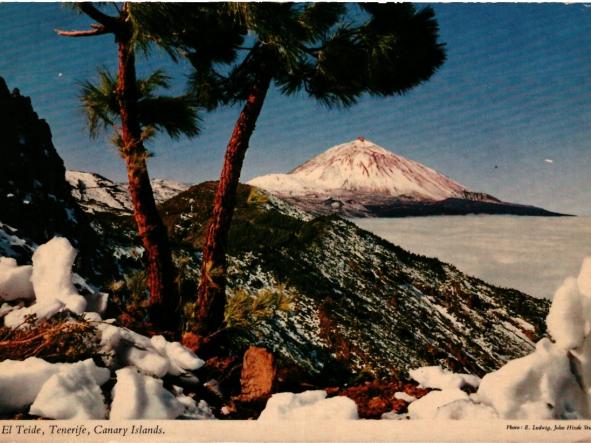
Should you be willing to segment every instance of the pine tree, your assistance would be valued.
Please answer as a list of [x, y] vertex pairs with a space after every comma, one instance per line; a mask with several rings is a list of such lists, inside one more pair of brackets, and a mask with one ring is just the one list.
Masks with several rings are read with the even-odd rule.
[[351, 14], [354, 6], [334, 3], [230, 3], [224, 5], [233, 23], [248, 33], [249, 47], [236, 47], [246, 53], [228, 75], [205, 70], [198, 62], [200, 50], [188, 51], [190, 60], [196, 69], [195, 82], [199, 91], [219, 89], [226, 101], [244, 103], [228, 144], [204, 244], [198, 300], [199, 335], [204, 336], [220, 328], [224, 319], [226, 272], [226, 244], [236, 202], [236, 193], [245, 154], [269, 89], [274, 83], [284, 95], [302, 92], [328, 106], [351, 106], [365, 93], [377, 96], [392, 96], [402, 94], [430, 78], [445, 60], [444, 45], [438, 42], [438, 26], [431, 7], [417, 11], [412, 4], [382, 4], [364, 3], [356, 4], [364, 21], [357, 25]]
[[134, 218], [145, 250], [148, 263], [147, 278], [150, 293], [149, 306], [150, 319], [158, 328], [177, 331], [179, 318], [178, 309], [179, 300], [175, 282], [175, 271], [166, 230], [156, 207], [147, 167], [148, 152], [143, 142], [159, 129], [163, 129], [173, 138], [181, 135], [194, 136], [199, 131], [196, 125], [197, 111], [194, 101], [186, 97], [169, 97], [154, 95], [155, 89], [168, 87], [168, 78], [159, 70], [143, 81], [136, 78], [135, 57], [135, 45], [147, 43], [142, 38], [140, 26], [134, 15], [135, 9], [141, 9], [141, 4], [124, 3], [120, 8], [116, 5], [117, 16], [106, 15], [93, 4], [84, 2], [76, 5], [78, 9], [97, 22], [89, 30], [77, 31], [57, 31], [60, 35], [72, 37], [96, 36], [106, 34], [114, 34], [117, 47], [118, 73], [114, 76], [105, 71], [99, 71], [99, 83], [95, 85], [89, 82], [83, 84], [82, 100], [87, 114], [91, 135], [95, 135], [99, 129], [119, 124], [114, 140], [126, 165]]
[[[157, 4], [142, 10], [154, 18], [160, 13], [160, 18], [150, 21], [150, 27], [159, 37], [157, 41], [175, 57], [181, 54], [187, 57], [195, 71], [192, 77], [193, 91], [198, 102], [209, 109], [222, 104], [244, 103], [228, 144], [204, 244], [200, 284], [198, 292], [198, 334], [205, 336], [219, 329], [223, 323], [225, 305], [226, 245], [235, 205], [237, 187], [245, 154], [269, 89], [274, 85], [285, 95], [303, 93], [328, 106], [353, 106], [361, 95], [388, 96], [400, 95], [430, 78], [445, 60], [444, 45], [438, 42], [438, 26], [431, 8], [416, 9], [412, 4], [266, 3], [246, 3], [185, 4]], [[235, 64], [232, 69], [215, 69], [218, 62]], [[161, 17], [173, 17], [174, 21], [168, 22]]]

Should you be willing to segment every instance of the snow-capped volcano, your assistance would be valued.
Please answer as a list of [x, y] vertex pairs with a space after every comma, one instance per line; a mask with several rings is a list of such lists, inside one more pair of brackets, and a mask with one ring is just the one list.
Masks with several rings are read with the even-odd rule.
[[477, 213], [492, 214], [536, 215], [562, 215], [531, 206], [505, 202], [485, 193], [470, 191], [464, 186], [437, 171], [417, 162], [398, 155], [362, 137], [355, 140], [335, 146], [320, 154], [286, 174], [270, 174], [254, 178], [247, 183], [261, 188], [288, 201], [302, 209], [319, 214], [337, 213], [342, 215], [356, 217], [372, 216], [387, 217], [437, 215], [460, 215]]
[[422, 200], [440, 200], [454, 197], [463, 198], [468, 189], [442, 174], [417, 162], [395, 154], [366, 139], [360, 137], [353, 141], [335, 146], [299, 166], [287, 174], [272, 174], [261, 176], [251, 180], [248, 184], [260, 187], [274, 193], [287, 196], [300, 196], [324, 194], [334, 195], [343, 194], [359, 194], [394, 197], [404, 197]]

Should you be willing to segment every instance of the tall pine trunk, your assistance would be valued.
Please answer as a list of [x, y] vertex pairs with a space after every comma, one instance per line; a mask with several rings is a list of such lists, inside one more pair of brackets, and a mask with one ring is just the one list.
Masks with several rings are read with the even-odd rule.
[[121, 153], [126, 163], [129, 188], [132, 201], [134, 219], [147, 256], [148, 263], [147, 274], [147, 284], [150, 292], [149, 303], [149, 311], [150, 319], [157, 328], [177, 332], [179, 323], [178, 312], [179, 297], [175, 282], [175, 272], [166, 230], [157, 209], [148, 173], [146, 161], [147, 154], [141, 139], [141, 129], [137, 105], [137, 87], [134, 51], [130, 42], [131, 29], [117, 35], [118, 53], [118, 93], [121, 122]]
[[226, 301], [225, 291], [226, 285], [226, 250], [228, 235], [236, 203], [237, 188], [245, 155], [259, 115], [272, 79], [270, 75], [259, 73], [256, 77], [246, 102], [235, 125], [234, 129], [226, 150], [224, 162], [214, 199], [212, 215], [209, 222], [203, 253], [201, 268], [201, 279], [198, 291], [197, 333], [203, 337], [221, 328], [223, 324]]

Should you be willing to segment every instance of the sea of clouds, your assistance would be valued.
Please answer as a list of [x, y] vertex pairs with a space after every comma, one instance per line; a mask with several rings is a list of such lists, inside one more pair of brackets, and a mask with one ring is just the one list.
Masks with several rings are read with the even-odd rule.
[[462, 271], [495, 285], [517, 289], [538, 298], [551, 298], [567, 276], [578, 275], [583, 257], [591, 255], [591, 217], [531, 217], [472, 215], [467, 216], [410, 217], [406, 218], [369, 218], [353, 220], [358, 226], [410, 251], [439, 259], [452, 264]]

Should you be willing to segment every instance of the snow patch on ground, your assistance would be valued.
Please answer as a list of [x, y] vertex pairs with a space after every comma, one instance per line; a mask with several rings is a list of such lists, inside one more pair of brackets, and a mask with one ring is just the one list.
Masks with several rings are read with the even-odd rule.
[[116, 371], [117, 382], [113, 390], [113, 400], [110, 413], [110, 419], [115, 420], [146, 419], [173, 419], [185, 412], [185, 406], [170, 392], [164, 388], [162, 380], [157, 379], [150, 376], [140, 374], [135, 368], [124, 368]]
[[[101, 311], [105, 309], [107, 294], [99, 293], [71, 270], [77, 253], [67, 239], [57, 237], [35, 250], [32, 266], [20, 266], [12, 259], [0, 258], [0, 277], [1, 299], [12, 302], [28, 298], [34, 301], [29, 307], [22, 307], [22, 303], [3, 303], [0, 309], [6, 327], [24, 326], [27, 315], [35, 314], [38, 319], [47, 318], [64, 309], [83, 315], [86, 320], [95, 324], [100, 336], [104, 367], [98, 367], [91, 359], [74, 363], [51, 363], [35, 357], [20, 361], [7, 360], [0, 362], [0, 413], [8, 414], [27, 410], [31, 414], [54, 419], [104, 419], [108, 415], [115, 419], [169, 419], [181, 416], [187, 419], [209, 419], [214, 417], [206, 402], [184, 395], [181, 388], [175, 389], [175, 394], [165, 389], [159, 377], [184, 375], [203, 366], [204, 362], [191, 351], [177, 342], [170, 342], [160, 335], [149, 338], [128, 329], [113, 325], [114, 320], [103, 320], [98, 312], [83, 312], [90, 309]], [[100, 387], [108, 381], [116, 369], [117, 381], [113, 390], [113, 401], [109, 409]], [[88, 295], [90, 303], [79, 294], [74, 282]]]
[[110, 371], [105, 368], [98, 368], [91, 359], [63, 367], [60, 371], [52, 376], [45, 382], [30, 408], [30, 414], [55, 419], [104, 419], [106, 415], [106, 407], [103, 395], [99, 387], [110, 379]]
[[275, 394], [269, 399], [265, 408], [259, 417], [259, 420], [267, 421], [286, 420], [349, 420], [358, 418], [357, 407], [355, 403], [349, 398], [340, 396], [326, 399], [327, 393], [321, 390], [315, 391], [308, 391], [297, 394], [286, 392]]
[[32, 257], [33, 269], [31, 278], [37, 303], [41, 304], [50, 303], [57, 300], [63, 303], [67, 309], [78, 314], [84, 313], [86, 306], [86, 300], [79, 294], [73, 283], [72, 269], [77, 252], [66, 238], [60, 237], [55, 237], [45, 244], [38, 247]]
[[446, 389], [439, 391], [432, 391], [423, 397], [416, 401], [411, 403], [408, 407], [408, 412], [411, 419], [432, 419], [436, 417], [440, 408], [457, 400], [467, 400], [468, 396], [465, 392], [459, 389]]
[[98, 386], [104, 384], [109, 378], [110, 371], [105, 368], [98, 368], [91, 359], [72, 364], [60, 363], [50, 363], [35, 357], [31, 357], [23, 361], [7, 360], [0, 362], [0, 412], [5, 413], [17, 412], [32, 404], [36, 405], [31, 413], [49, 418], [104, 418], [104, 414], [100, 417], [89, 416], [101, 409], [99, 403], [103, 402]]
[[5, 360], [0, 363], [0, 413], [10, 413], [18, 411], [33, 403], [37, 395], [46, 381], [59, 370], [59, 367], [36, 357], [32, 357], [22, 361]]
[[480, 378], [476, 376], [468, 374], [457, 374], [442, 368], [441, 366], [432, 366], [428, 367], [423, 367], [409, 371], [409, 375], [423, 387], [435, 389], [460, 389], [467, 386], [477, 388], [480, 382]]
[[479, 403], [471, 399], [460, 399], [444, 405], [438, 408], [436, 412], [432, 418], [437, 419], [460, 420], [484, 420], [497, 419], [498, 416], [494, 409], [485, 405]]
[[[32, 287], [35, 303], [28, 307], [14, 310], [8, 313], [4, 319], [5, 325], [9, 327], [18, 327], [23, 325], [27, 316], [34, 315], [39, 319], [48, 318], [65, 308], [77, 314], [83, 313], [87, 307], [87, 300], [79, 294], [73, 283], [73, 277], [72, 268], [77, 252], [66, 238], [60, 237], [55, 237], [45, 244], [38, 247], [32, 257], [33, 267], [27, 266], [15, 267], [16, 263], [10, 260], [2, 259], [9, 273], [12, 269], [12, 277], [5, 280], [4, 291], [11, 294], [10, 298], [14, 299], [18, 295], [27, 294]], [[29, 276], [30, 288], [25, 280]]]
[[182, 387], [173, 386], [173, 390], [177, 400], [186, 408], [180, 417], [186, 419], [204, 420], [215, 419], [210, 407], [205, 400], [201, 400], [198, 402], [192, 397], [184, 395]]
[[497, 371], [486, 375], [483, 379], [478, 392], [478, 396], [481, 402], [494, 408], [499, 414], [502, 419], [526, 419], [530, 418], [541, 419], [564, 418], [576, 410], [586, 409], [586, 396], [577, 383], [576, 379], [570, 368], [569, 357], [565, 351], [552, 343], [547, 339], [543, 339], [537, 344], [535, 352], [525, 357], [512, 361]]
[[186, 372], [198, 369], [204, 365], [204, 361], [197, 357], [194, 353], [177, 342], [170, 342], [161, 336], [153, 336], [151, 339], [128, 329], [112, 325], [107, 322], [101, 322], [96, 325], [101, 335], [101, 350], [112, 357], [123, 366], [133, 366], [145, 373], [157, 377], [162, 377], [167, 374], [174, 375], [180, 375]]

